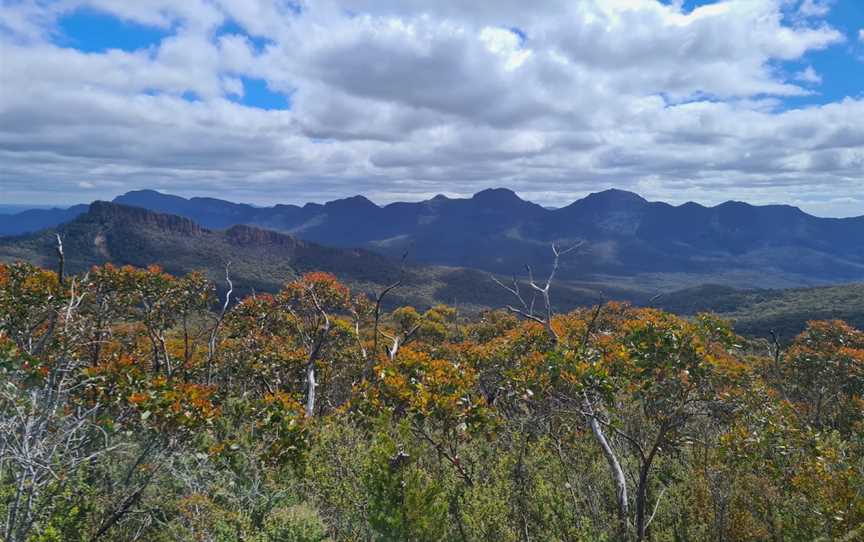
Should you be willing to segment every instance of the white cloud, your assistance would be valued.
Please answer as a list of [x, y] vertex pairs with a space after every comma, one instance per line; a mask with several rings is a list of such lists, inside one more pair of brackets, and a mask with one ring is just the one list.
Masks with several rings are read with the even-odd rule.
[[823, 17], [829, 13], [833, 0], [803, 0], [798, 11], [802, 16], [809, 17]]
[[807, 68], [795, 74], [795, 79], [803, 82], [817, 85], [822, 83], [822, 77], [814, 70], [812, 66], [808, 66]]
[[245, 91], [243, 81], [238, 78], [225, 76], [222, 80], [222, 86], [226, 95], [243, 98]]
[[[0, 174], [6, 199], [22, 201], [77, 199], [84, 182], [110, 193], [144, 186], [258, 202], [321, 200], [360, 192], [383, 202], [438, 193], [465, 194], [490, 186], [507, 185], [538, 202], [553, 205], [611, 185], [637, 190], [652, 198], [714, 202], [729, 198], [781, 202], [794, 190], [803, 205], [821, 212], [864, 214], [864, 101], [855, 99], [797, 110], [779, 107], [784, 97], [804, 94], [821, 79], [812, 67], [787, 76], [775, 66], [842, 41], [843, 36], [820, 20], [828, 3], [809, 1], [794, 5], [796, 17], [789, 23], [787, 0], [728, 0], [684, 12], [679, 4], [665, 5], [653, 0], [542, 1], [527, 8], [523, 1], [480, 2], [400, 0], [305, 1], [299, 14], [290, 2], [258, 0], [170, 1], [71, 0], [56, 4], [21, 3], [0, 8], [0, 45], [5, 85], [17, 91], [0, 93]], [[88, 54], [51, 43], [57, 16], [86, 4], [131, 21], [170, 29], [171, 35], [147, 49]], [[232, 102], [244, 95], [243, 77], [266, 80], [268, 88], [291, 94], [291, 111], [266, 111]], [[217, 35], [216, 30], [231, 19], [248, 34]]]

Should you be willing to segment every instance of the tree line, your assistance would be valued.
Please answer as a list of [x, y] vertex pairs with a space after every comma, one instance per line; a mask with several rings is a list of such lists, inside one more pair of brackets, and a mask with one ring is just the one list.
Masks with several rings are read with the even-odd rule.
[[861, 540], [864, 526], [864, 333], [839, 321], [813, 322], [785, 348], [778, 338], [747, 339], [734, 334], [729, 323], [707, 313], [688, 320], [662, 311], [612, 303], [556, 315], [552, 309], [554, 272], [542, 282], [529, 275], [528, 292], [502, 283], [502, 295], [516, 300], [509, 308], [465, 317], [452, 307], [382, 309], [384, 297], [402, 285], [398, 281], [376, 294], [353, 293], [330, 274], [315, 272], [289, 282], [277, 293], [234, 299], [229, 267], [223, 297], [202, 274], [173, 277], [160, 269], [105, 266], [65, 277], [62, 266], [54, 272], [23, 263], [0, 265], [0, 526], [5, 541], [466, 541], [765, 541]]

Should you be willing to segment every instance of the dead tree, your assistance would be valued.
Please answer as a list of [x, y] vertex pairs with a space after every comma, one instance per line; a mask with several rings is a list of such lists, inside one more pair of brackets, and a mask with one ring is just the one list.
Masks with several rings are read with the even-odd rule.
[[322, 326], [316, 326], [316, 330], [307, 338], [307, 344], [309, 344], [309, 353], [306, 365], [306, 383], [307, 387], [306, 398], [306, 416], [310, 417], [314, 416], [316, 401], [316, 389], [317, 385], [316, 376], [316, 364], [327, 341], [331, 328], [331, 322], [330, 317], [319, 301], [313, 286], [309, 286], [308, 290], [317, 311], [322, 321]]
[[388, 360], [394, 361], [401, 347], [411, 341], [422, 326], [424, 322], [423, 316], [416, 323], [403, 334], [395, 333], [391, 335], [381, 330], [378, 331], [382, 336], [390, 341], [391, 345], [387, 350]]
[[[525, 319], [542, 324], [554, 347], [560, 347], [561, 340], [552, 323], [554, 314], [551, 298], [551, 286], [558, 270], [561, 256], [569, 253], [582, 246], [581, 242], [562, 250], [555, 243], [551, 244], [554, 258], [551, 271], [542, 286], [536, 282], [531, 266], [526, 266], [528, 277], [528, 284], [533, 294], [530, 304], [524, 297], [520, 289], [519, 282], [514, 275], [511, 287], [506, 285], [493, 276], [493, 281], [513, 295], [520, 306], [505, 305], [509, 311]], [[629, 503], [627, 480], [618, 455], [612, 446], [604, 430], [604, 421], [599, 412], [599, 402], [589, 390], [583, 390], [578, 399], [574, 398], [581, 404], [581, 413], [587, 420], [593, 436], [598, 443], [609, 466], [611, 476], [616, 487], [618, 512], [623, 536], [628, 529]], [[599, 315], [600, 307], [598, 306], [583, 338], [581, 349], [584, 350], [590, 333]], [[543, 302], [542, 314], [535, 313], [535, 302], [538, 294]]]
[[58, 260], [58, 280], [60, 285], [62, 286], [64, 282], [65, 266], [65, 255], [62, 240], [60, 233], [56, 234], [57, 244], [56, 249]]
[[[534, 294], [530, 303], [526, 302], [521, 292], [518, 281], [514, 275], [511, 288], [492, 276], [492, 280], [515, 296], [522, 308], [507, 304], [506, 307], [509, 311], [526, 319], [531, 320], [543, 325], [549, 337], [556, 346], [559, 342], [559, 338], [552, 324], [553, 313], [550, 290], [560, 264], [560, 257], [580, 247], [583, 243], [579, 242], [562, 251], [555, 243], [551, 244], [554, 257], [552, 269], [543, 286], [538, 285], [534, 277], [531, 265], [526, 265], [528, 276], [528, 283]], [[544, 304], [543, 315], [538, 315], [534, 313], [535, 300], [539, 293]]]
[[[10, 502], [2, 522], [2, 539], [12, 542], [27, 540], [32, 529], [44, 512], [40, 507], [52, 486], [64, 483], [67, 476], [100, 456], [117, 449], [119, 445], [110, 445], [107, 433], [93, 421], [102, 405], [83, 406], [74, 404], [69, 398], [96, 379], [82, 379], [80, 370], [86, 365], [70, 350], [58, 351], [45, 378], [35, 381], [25, 372], [8, 374], [6, 385], [0, 389], [0, 470], [11, 478]], [[80, 336], [78, 313], [86, 292], [79, 290], [77, 280], [73, 278], [68, 281], [68, 299], [63, 307], [58, 308], [55, 319], [57, 330], [65, 338]]]
[[[403, 253], [401, 258], [399, 276], [396, 281], [386, 286], [376, 294], [372, 314], [373, 320], [371, 357], [363, 345], [360, 332], [361, 316], [360, 312], [353, 308], [351, 309], [354, 320], [354, 329], [361, 355], [364, 361], [362, 380], [369, 380], [379, 349], [379, 336], [383, 337], [391, 342], [391, 346], [385, 350], [391, 362], [395, 358], [400, 346], [406, 342], [410, 337], [393, 336], [380, 329], [383, 305], [384, 300], [390, 293], [403, 286], [405, 275], [405, 264], [410, 248]], [[419, 328], [419, 323], [416, 328], [410, 331], [409, 335], [413, 335]]]
[[[380, 330], [380, 322], [383, 299], [390, 293], [403, 285], [405, 275], [404, 270], [405, 264], [410, 248], [403, 253], [400, 264], [400, 272], [398, 280], [384, 288], [376, 297], [376, 301], [374, 311], [373, 338], [373, 355], [377, 355], [378, 349], [378, 338], [379, 334], [392, 341], [392, 345], [388, 352], [388, 356], [392, 362], [398, 350], [399, 345], [396, 339], [388, 335]], [[364, 376], [371, 371], [371, 367], [367, 367], [364, 371]]]
[[207, 372], [207, 385], [210, 385], [212, 381], [213, 363], [217, 348], [217, 342], [219, 330], [223, 322], [228, 309], [233, 291], [233, 283], [229, 275], [230, 261], [225, 266], [225, 277], [228, 288], [222, 308], [211, 331], [208, 343]]

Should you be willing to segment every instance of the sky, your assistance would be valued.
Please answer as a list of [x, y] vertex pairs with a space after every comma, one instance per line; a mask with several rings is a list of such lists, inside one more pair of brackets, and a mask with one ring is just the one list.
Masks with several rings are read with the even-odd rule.
[[132, 189], [151, 188], [186, 196], [208, 196], [259, 204], [321, 202], [360, 193], [379, 203], [420, 200], [439, 194], [463, 197], [489, 187], [506, 187], [541, 205], [560, 206], [591, 192], [613, 187], [634, 191], [651, 200], [716, 204], [727, 200], [792, 204], [818, 216], [864, 216], [864, 0], [533, 0], [466, 1], [462, 0], [0, 0], [0, 203], [68, 204], [109, 198]]

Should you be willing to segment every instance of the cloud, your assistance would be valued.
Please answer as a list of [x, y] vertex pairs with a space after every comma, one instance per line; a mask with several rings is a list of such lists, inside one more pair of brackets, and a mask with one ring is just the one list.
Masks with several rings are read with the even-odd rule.
[[805, 17], [823, 17], [829, 13], [833, 0], [803, 0], [800, 5], [798, 11], [799, 14]]
[[814, 70], [812, 66], [808, 66], [805, 70], [798, 72], [794, 75], [795, 80], [803, 82], [817, 85], [822, 83], [822, 77]]
[[[85, 184], [107, 194], [145, 187], [256, 202], [324, 200], [361, 192], [381, 202], [445, 193], [468, 194], [486, 187], [506, 185], [543, 204], [558, 205], [590, 191], [618, 185], [657, 199], [714, 203], [730, 198], [766, 202], [785, 201], [793, 191], [806, 208], [837, 214], [864, 214], [862, 190], [864, 102], [855, 98], [799, 109], [786, 107], [784, 98], [811, 94], [807, 87], [821, 82], [812, 66], [791, 75], [776, 67], [841, 42], [844, 36], [820, 19], [830, 4], [810, 1], [795, 5], [792, 19], [786, 0], [727, 0], [688, 10], [650, 0], [540, 1], [530, 9], [515, 0], [495, 2], [358, 0], [301, 2], [245, 0], [119, 2], [111, 0], [73, 0], [57, 3], [17, 3], [1, 8], [0, 43], [5, 85], [17, 91], [0, 94], [0, 168], [4, 197], [12, 201], [77, 201]], [[59, 18], [82, 8], [99, 10], [135, 24], [160, 26], [170, 33], [156, 45], [133, 51], [82, 52], [55, 40]], [[268, 89], [291, 95], [291, 110], [266, 110], [247, 105], [243, 80], [265, 80]]]

